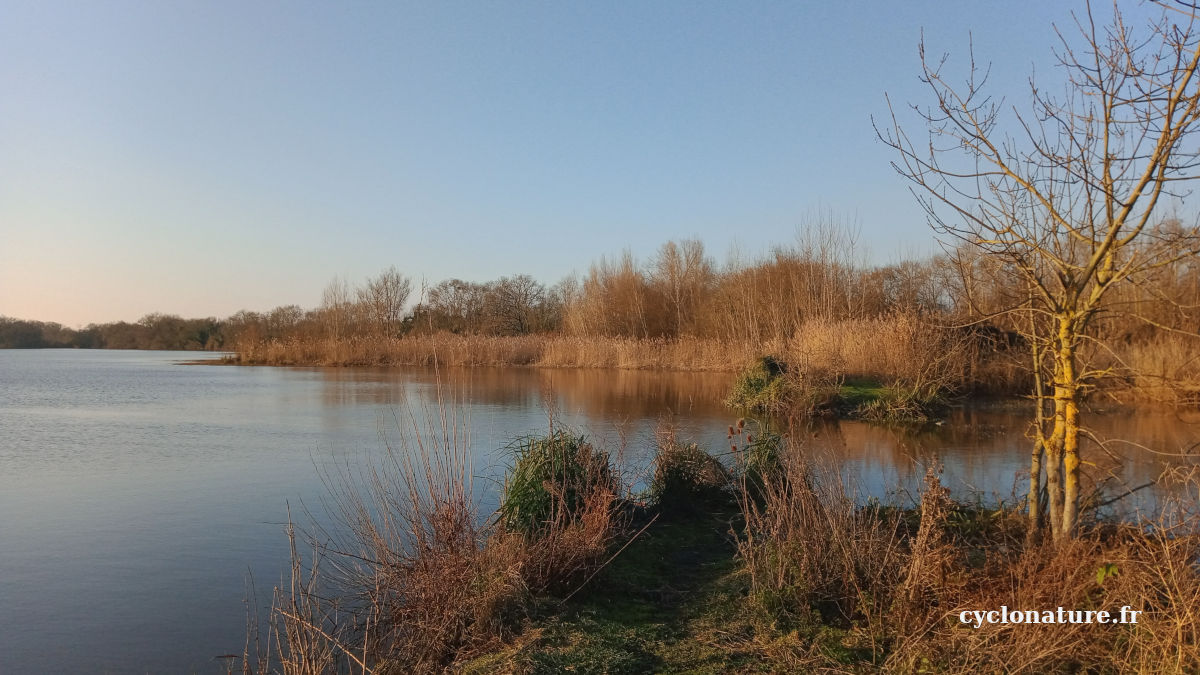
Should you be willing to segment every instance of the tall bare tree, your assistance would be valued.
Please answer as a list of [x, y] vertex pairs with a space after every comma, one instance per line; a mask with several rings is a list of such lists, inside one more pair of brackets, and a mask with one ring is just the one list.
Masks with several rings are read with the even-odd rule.
[[327, 285], [323, 291], [321, 304], [318, 311], [327, 336], [336, 339], [341, 339], [350, 333], [353, 321], [354, 309], [353, 295], [349, 281], [336, 275]]
[[370, 326], [377, 334], [389, 337], [397, 337], [400, 332], [405, 305], [411, 293], [412, 287], [410, 279], [399, 273], [393, 265], [375, 277], [368, 279], [363, 287], [357, 290], [358, 302]]
[[1181, 194], [1181, 182], [1196, 178], [1200, 160], [1195, 135], [1200, 119], [1200, 52], [1195, 15], [1166, 12], [1139, 31], [1126, 24], [1116, 6], [1110, 22], [1102, 26], [1089, 5], [1074, 21], [1079, 40], [1061, 37], [1058, 60], [1067, 81], [1062, 94], [1053, 94], [1030, 79], [1032, 108], [1023, 112], [986, 93], [987, 70], [971, 61], [966, 79], [958, 84], [942, 73], [946, 58], [930, 60], [921, 42], [922, 79], [934, 98], [930, 106], [911, 106], [925, 134], [910, 137], [894, 107], [888, 124], [875, 126], [881, 139], [900, 154], [894, 167], [909, 180], [933, 227], [951, 243], [963, 243], [1002, 263], [998, 267], [1028, 291], [1003, 311], [1021, 314], [1037, 382], [1034, 396], [1038, 405], [1029, 495], [1031, 516], [1037, 519], [1044, 470], [1049, 525], [1056, 540], [1071, 536], [1077, 525], [1080, 491], [1081, 401], [1113, 369], [1093, 367], [1082, 357], [1095, 346], [1097, 318], [1116, 309], [1109, 301], [1114, 289], [1133, 284], [1146, 275], [1200, 251], [1197, 228], [1163, 227], [1162, 205]]
[[652, 276], [665, 298], [670, 312], [670, 331], [673, 336], [682, 335], [691, 328], [689, 324], [695, 315], [697, 306], [713, 279], [712, 263], [705, 256], [703, 243], [697, 239], [687, 239], [680, 242], [669, 241], [660, 247], [657, 258], [653, 261]]

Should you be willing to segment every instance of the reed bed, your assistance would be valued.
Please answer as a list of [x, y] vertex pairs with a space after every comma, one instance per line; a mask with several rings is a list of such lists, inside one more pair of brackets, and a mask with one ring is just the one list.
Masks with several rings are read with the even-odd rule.
[[737, 372], [761, 355], [771, 354], [804, 371], [844, 376], [913, 381], [935, 378], [965, 390], [980, 384], [997, 385], [997, 377], [1013, 380], [1019, 373], [981, 365], [988, 357], [963, 332], [938, 326], [911, 315], [896, 315], [871, 319], [814, 320], [804, 323], [791, 338], [744, 342], [698, 337], [642, 338], [557, 335], [491, 336], [442, 333], [391, 338], [379, 336], [352, 336], [339, 339], [321, 338], [294, 338], [253, 341], [239, 346], [236, 361], [242, 364], [328, 366], [520, 366]]
[[309, 366], [523, 366], [710, 371], [732, 371], [751, 358], [752, 350], [748, 345], [729, 345], [716, 340], [685, 338], [675, 340], [537, 335], [515, 336], [460, 335], [449, 333], [439, 333], [434, 335], [397, 338], [358, 336], [340, 339], [318, 338], [293, 338], [250, 343], [238, 349], [237, 362], [250, 365]]

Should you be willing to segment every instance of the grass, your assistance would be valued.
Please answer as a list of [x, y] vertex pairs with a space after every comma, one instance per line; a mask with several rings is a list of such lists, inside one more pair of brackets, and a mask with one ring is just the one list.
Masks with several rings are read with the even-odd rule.
[[463, 673], [521, 672], [526, 673], [722, 673], [753, 667], [758, 656], [728, 648], [728, 633], [752, 629], [748, 623], [738, 629], [735, 616], [746, 589], [736, 570], [734, 544], [730, 531], [736, 510], [693, 513], [691, 518], [657, 520], [616, 559], [591, 586], [588, 593], [565, 605], [546, 604], [533, 616], [525, 637], [504, 651], [463, 665]]
[[824, 372], [801, 371], [772, 356], [765, 356], [757, 359], [741, 371], [725, 401], [726, 405], [748, 412], [780, 416], [796, 415], [825, 417], [834, 416], [883, 423], [923, 423], [935, 418], [942, 410], [948, 394], [944, 386], [933, 383], [918, 383], [895, 379], [889, 383], [877, 378], [834, 375]]
[[514, 461], [505, 483], [498, 513], [499, 521], [507, 531], [530, 536], [540, 536], [558, 520], [574, 522], [582, 516], [588, 496], [599, 490], [615, 491], [613, 474], [607, 455], [596, 450], [583, 436], [559, 429], [543, 437], [530, 437], [517, 442], [514, 452]]
[[719, 460], [701, 449], [697, 443], [682, 441], [677, 437], [677, 430], [670, 424], [662, 423], [656, 433], [656, 452], [649, 489], [650, 500], [665, 512], [688, 512], [728, 501], [732, 476]]

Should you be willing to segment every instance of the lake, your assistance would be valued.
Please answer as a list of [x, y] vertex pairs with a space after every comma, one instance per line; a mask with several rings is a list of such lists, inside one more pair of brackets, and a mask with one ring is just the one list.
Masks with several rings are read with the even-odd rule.
[[[731, 375], [515, 368], [462, 370], [274, 368], [186, 365], [197, 353], [69, 350], [0, 350], [0, 672], [221, 673], [226, 665], [215, 656], [243, 651], [251, 577], [263, 608], [287, 566], [287, 507], [302, 525], [306, 511], [325, 523], [322, 500], [329, 493], [323, 477], [367, 464], [402, 434], [408, 409], [422, 419], [441, 397], [457, 399], [473, 449], [476, 496], [484, 509], [494, 508], [509, 444], [523, 436], [546, 431], [552, 409], [556, 425], [573, 427], [625, 459], [631, 475], [644, 474], [655, 426], [671, 418], [684, 436], [717, 453], [727, 447], [726, 428], [738, 416], [720, 403], [732, 380]], [[955, 408], [944, 424], [916, 430], [890, 429], [855, 422], [823, 423], [796, 432], [812, 455], [837, 463], [865, 495], [907, 499], [931, 464], [944, 464], [943, 481], [959, 495], [1010, 501], [1025, 488], [1021, 475], [1028, 463], [1027, 408], [1015, 404]], [[1150, 481], [1200, 438], [1200, 417], [1141, 411], [1104, 414], [1094, 424], [1098, 438], [1123, 440], [1086, 449], [1090, 475], [1132, 488]], [[1116, 504], [1125, 512], [1152, 507], [1160, 493], [1151, 488]]]

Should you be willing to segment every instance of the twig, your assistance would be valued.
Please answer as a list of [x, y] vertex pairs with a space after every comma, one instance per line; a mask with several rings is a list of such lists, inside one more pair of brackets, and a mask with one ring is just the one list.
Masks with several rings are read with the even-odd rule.
[[579, 587], [563, 598], [560, 604], [564, 604], [568, 601], [584, 587], [601, 571], [606, 567], [655, 522], [661, 514], [657, 514], [632, 537], [615, 553], [582, 582]]

